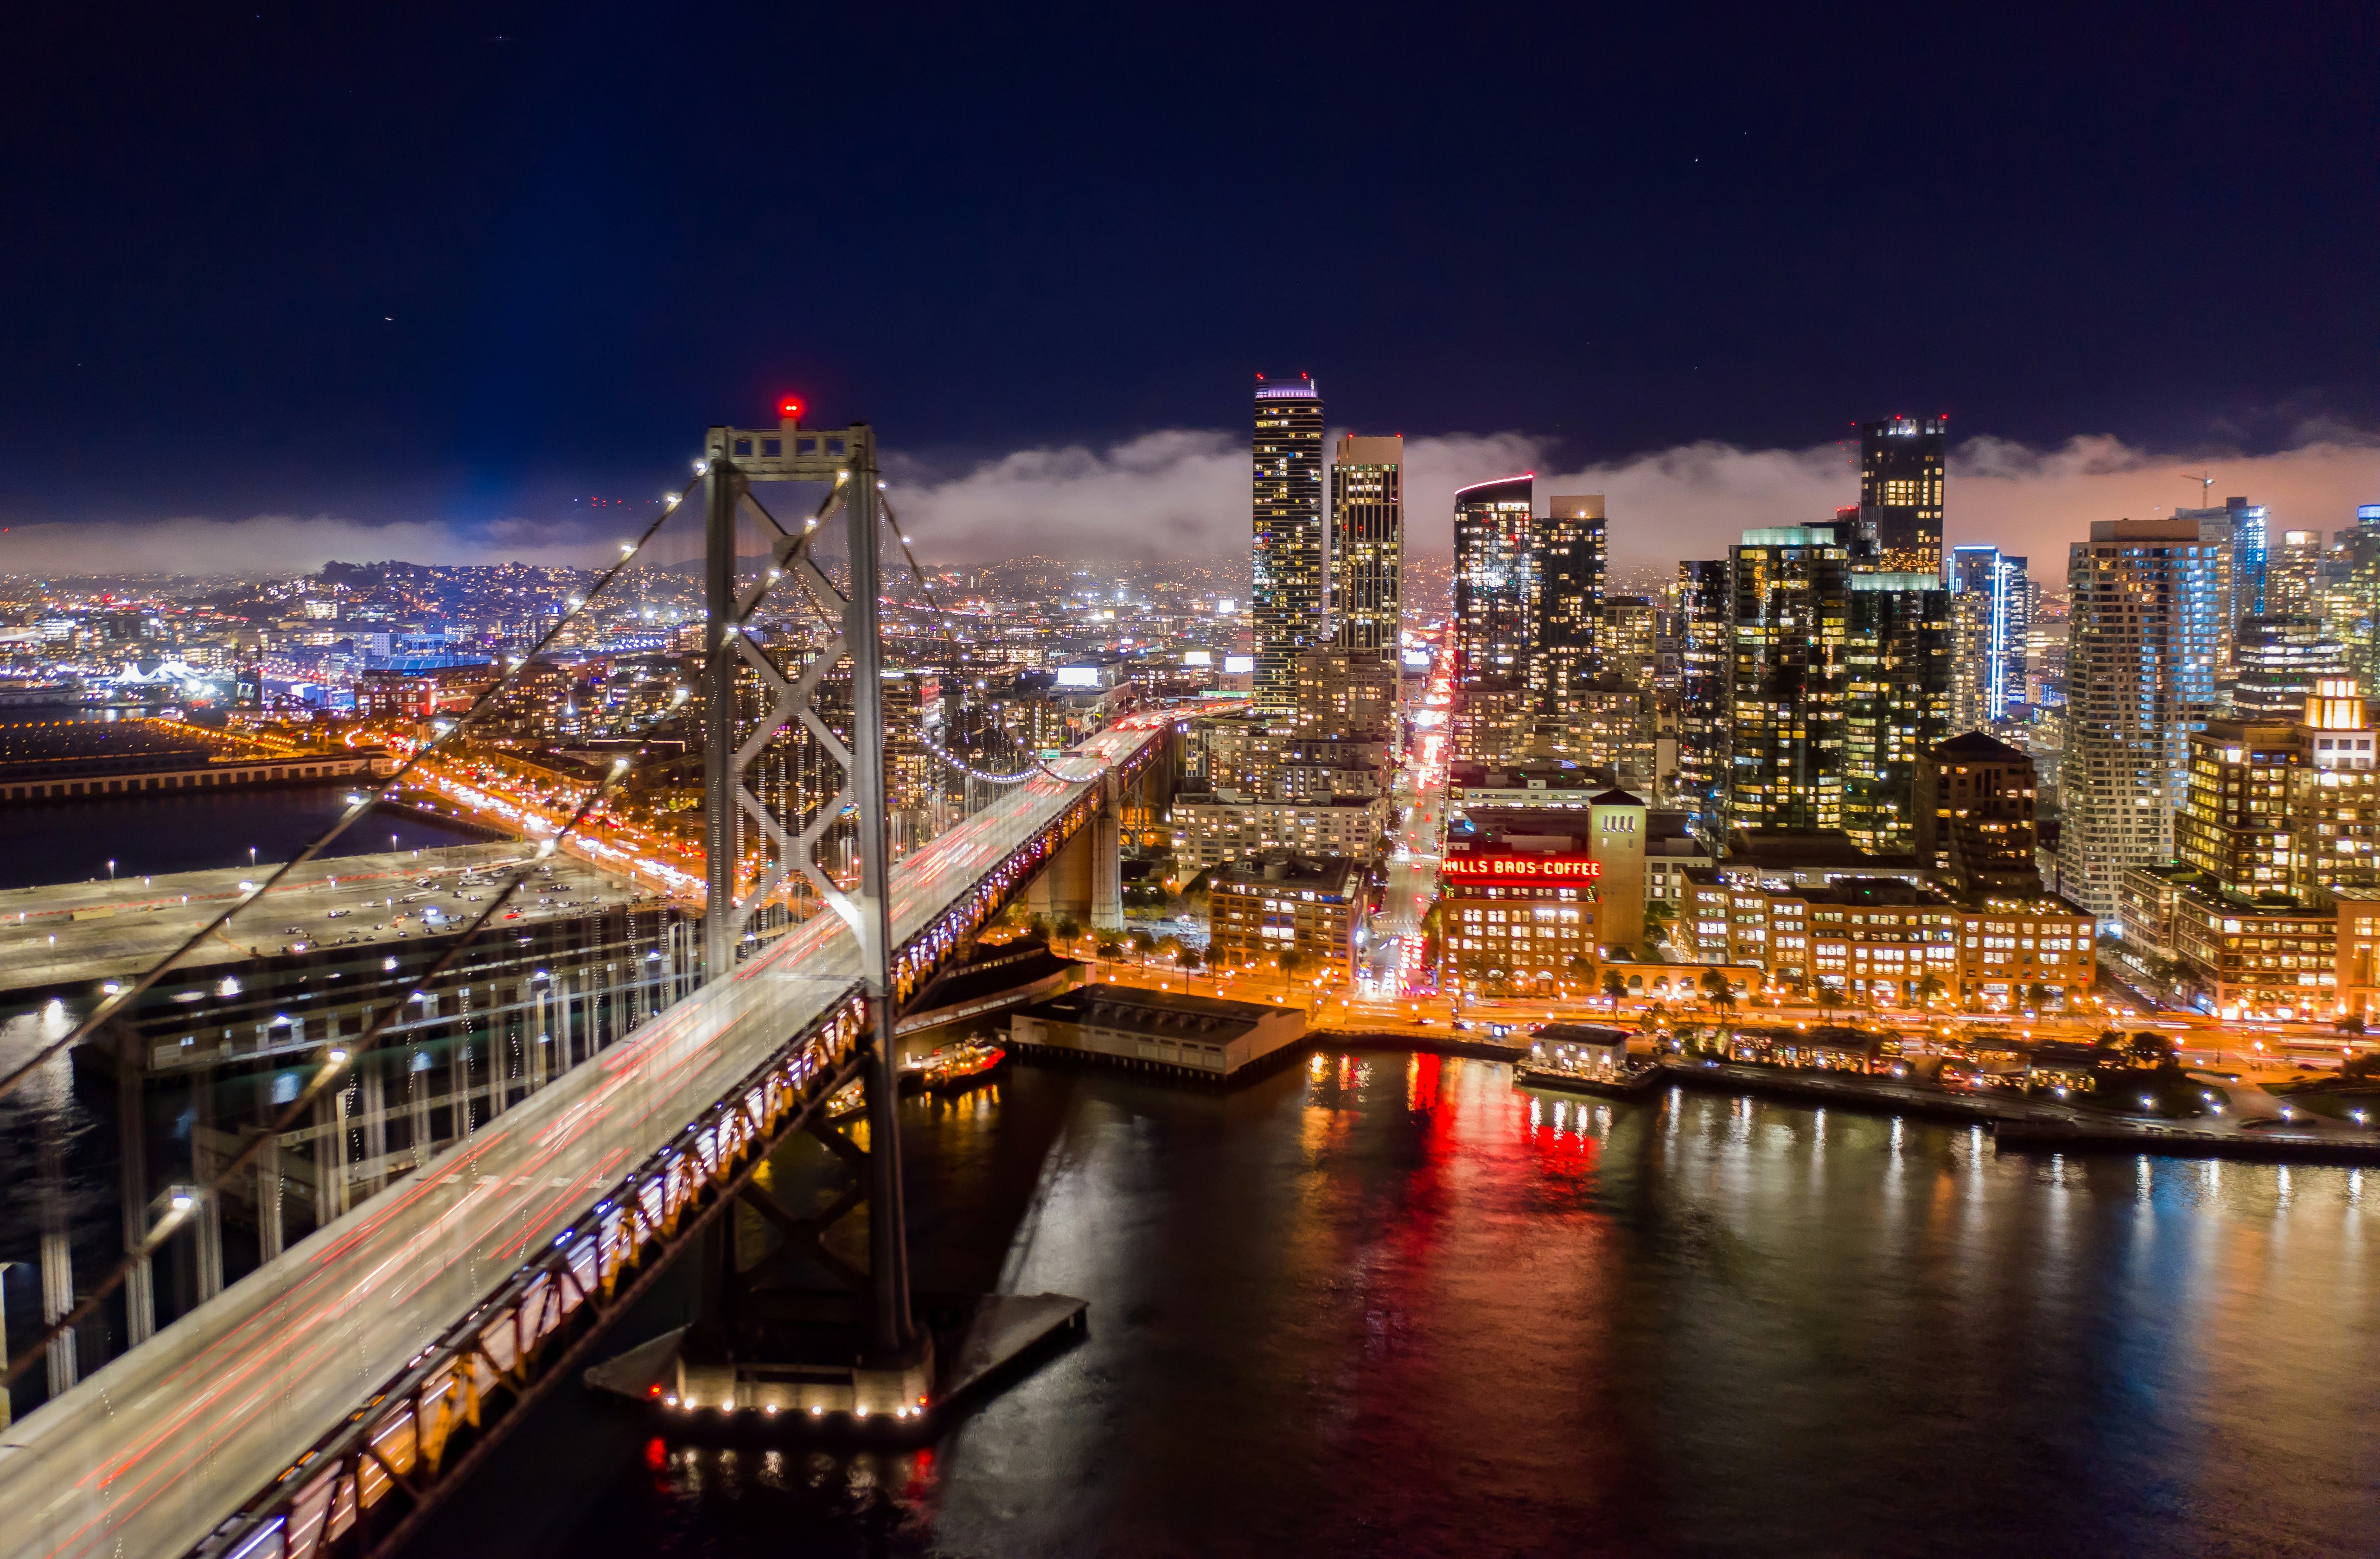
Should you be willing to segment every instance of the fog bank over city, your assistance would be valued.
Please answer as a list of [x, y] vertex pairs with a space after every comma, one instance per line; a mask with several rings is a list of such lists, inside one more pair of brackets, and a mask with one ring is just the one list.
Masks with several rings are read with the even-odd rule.
[[[1030, 448], [965, 465], [896, 455], [888, 473], [899, 511], [923, 555], [962, 563], [1035, 554], [1170, 560], [1234, 552], [1246, 547], [1251, 474], [1244, 435], [1219, 429], [1170, 429], [1111, 444]], [[2035, 570], [2054, 584], [2056, 558], [2095, 520], [2147, 517], [2200, 501], [2193, 475], [2211, 476], [2213, 499], [2240, 493], [2269, 507], [2275, 527], [2328, 531], [2352, 523], [2356, 504], [2380, 501], [2380, 434], [2360, 428], [2309, 424], [2289, 447], [2257, 454], [2150, 450], [2107, 435], [2078, 435], [2051, 449], [1981, 435], [1951, 448], [1946, 543], [1985, 539], [2036, 560]], [[1551, 438], [1505, 432], [1411, 436], [1405, 443], [1408, 545], [1418, 553], [1449, 550], [1453, 492], [1467, 484], [1533, 470], [1538, 493], [1598, 492], [1608, 496], [1612, 567], [1666, 569], [1677, 557], [1718, 553], [1745, 528], [1823, 520], [1857, 497], [1857, 474], [1844, 446], [1754, 450], [1706, 440], [1578, 468], [1560, 469]], [[427, 563], [603, 563], [646, 516], [623, 513], [375, 523], [339, 515], [162, 516], [157, 519], [18, 524], [0, 533], [0, 574], [299, 574], [334, 559], [396, 559]]]

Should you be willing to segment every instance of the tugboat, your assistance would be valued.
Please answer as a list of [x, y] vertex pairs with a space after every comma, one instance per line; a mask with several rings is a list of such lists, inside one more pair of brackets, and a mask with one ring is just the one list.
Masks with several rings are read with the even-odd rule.
[[1006, 1060], [1004, 1048], [985, 1041], [969, 1039], [902, 1062], [901, 1091], [942, 1094], [962, 1092], [988, 1079]]

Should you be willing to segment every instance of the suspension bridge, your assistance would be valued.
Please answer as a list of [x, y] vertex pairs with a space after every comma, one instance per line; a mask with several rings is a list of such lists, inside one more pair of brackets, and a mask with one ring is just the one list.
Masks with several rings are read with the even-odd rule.
[[[967, 775], [965, 816], [896, 862], [887, 845], [880, 545], [884, 502], [869, 429], [806, 432], [790, 405], [775, 429], [711, 429], [701, 474], [709, 610], [704, 662], [705, 984], [27, 1417], [0, 1438], [0, 1554], [135, 1554], [257, 1559], [395, 1552], [541, 1394], [605, 1354], [605, 1328], [740, 1203], [770, 1210], [752, 1171], [795, 1131], [826, 1136], [858, 1173], [842, 1206], [868, 1204], [869, 1266], [851, 1275], [868, 1347], [835, 1399], [844, 1411], [903, 1420], [939, 1410], [929, 1341], [909, 1307], [891, 1033], [898, 1012], [1012, 900], [1031, 889], [1094, 922], [1114, 912], [1118, 809], [1130, 788], [1160, 771], [1181, 711], [1128, 712], [1056, 758], [928, 743], [936, 760]], [[756, 481], [824, 483], [827, 500], [798, 529], [774, 521], [765, 567], [739, 569], [735, 528]], [[827, 754], [842, 783], [792, 804], [750, 783], [756, 763], [789, 739]], [[789, 580], [822, 627], [806, 659], [771, 653], [753, 625], [773, 586]], [[825, 1126], [828, 1101], [857, 1082], [868, 1101], [865, 1147]], [[759, 1384], [716, 1406], [766, 1415], [821, 1400]], [[798, 883], [818, 911], [763, 940], [750, 931]], [[821, 568], [813, 543], [838, 519], [848, 543], [847, 594]], [[357, 1041], [324, 1048], [310, 1094], [329, 1086], [387, 1018]], [[818, 692], [838, 667], [849, 673], [845, 729], [821, 715]], [[840, 868], [818, 849], [839, 828], [853, 846]], [[170, 959], [109, 999], [128, 1002], [163, 973]], [[232, 911], [263, 912], [274, 877]], [[179, 1208], [165, 1213], [152, 1242], [169, 1238]]]

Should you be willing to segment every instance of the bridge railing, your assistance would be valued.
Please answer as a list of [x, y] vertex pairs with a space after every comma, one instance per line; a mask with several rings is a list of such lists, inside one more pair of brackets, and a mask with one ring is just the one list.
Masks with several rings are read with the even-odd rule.
[[368, 1543], [402, 1535], [367, 1529], [371, 1512], [393, 1493], [406, 1493], [407, 1520], [427, 1511], [419, 1482], [458, 1479], [493, 1439], [475, 1437], [458, 1466], [443, 1466], [449, 1444], [463, 1429], [483, 1430], [497, 1410], [517, 1411], [545, 1385], [568, 1373], [612, 1315], [641, 1297], [660, 1276], [669, 1255], [697, 1236], [771, 1148], [803, 1125], [853, 1074], [865, 1012], [855, 986], [806, 1033], [650, 1157], [441, 1336], [198, 1549], [210, 1559], [312, 1559], [355, 1533]]
[[[865, 1011], [856, 981], [769, 1060], [647, 1158], [319, 1440], [195, 1550], [201, 1559], [312, 1559], [351, 1547], [393, 1548], [424, 1517], [439, 1495], [492, 1450], [504, 1424], [579, 1365], [611, 1319], [655, 1284], [672, 1258], [721, 1212], [766, 1154], [808, 1121], [857, 1072]], [[1039, 779], [1006, 804], [1030, 814], [1055, 790], [1080, 786], [1077, 793], [912, 932], [895, 953], [896, 1004], [915, 996], [951, 951], [990, 923], [1161, 748], [1155, 734], [1097, 759], [1103, 766], [1077, 780]], [[789, 942], [759, 961], [771, 964], [795, 953]], [[400, 1506], [375, 1518], [394, 1493]], [[710, 986], [679, 1005], [704, 1002]], [[750, 964], [730, 980], [761, 973]]]

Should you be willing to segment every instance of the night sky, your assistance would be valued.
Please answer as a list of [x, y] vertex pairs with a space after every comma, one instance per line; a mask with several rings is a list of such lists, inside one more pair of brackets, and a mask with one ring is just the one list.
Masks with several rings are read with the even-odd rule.
[[948, 469], [1025, 447], [1242, 425], [1252, 372], [1313, 370], [1338, 425], [1413, 434], [1525, 430], [1585, 463], [1706, 439], [1791, 450], [1829, 441], [1857, 417], [1948, 410], [1956, 429], [2045, 446], [2087, 432], [2166, 447], [2264, 448], [2375, 422], [2375, 13], [2371, 6], [1850, 6], [1823, 21], [1788, 6], [1262, 6], [706, 7], [597, 6], [30, 6], [10, 22], [0, 104], [8, 236], [0, 252], [0, 521], [336, 513], [370, 521], [567, 515], [569, 495], [652, 495], [715, 420], [758, 420], [780, 391], [807, 393], [821, 421], [875, 420], [889, 443]]

